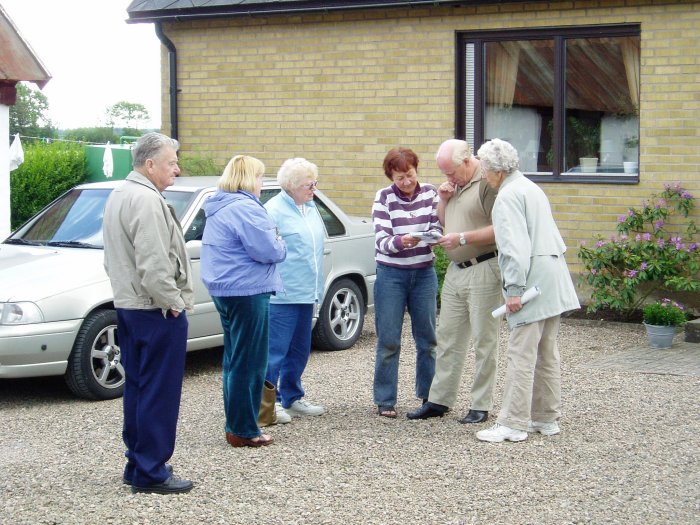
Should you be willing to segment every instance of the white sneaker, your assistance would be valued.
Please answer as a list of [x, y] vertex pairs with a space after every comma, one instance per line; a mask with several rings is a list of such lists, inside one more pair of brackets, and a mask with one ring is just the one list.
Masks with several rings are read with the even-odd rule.
[[542, 422], [530, 421], [528, 424], [528, 432], [538, 432], [546, 436], [550, 436], [560, 433], [560, 428], [557, 422]]
[[292, 404], [289, 408], [285, 409], [288, 414], [293, 417], [308, 416], [319, 416], [325, 413], [325, 408], [319, 405], [315, 405], [304, 399], [299, 399], [292, 403]]
[[286, 424], [291, 422], [292, 418], [283, 407], [280, 402], [276, 402], [275, 406], [276, 422], [279, 424]]
[[526, 440], [528, 436], [526, 432], [501, 425], [497, 423], [491, 427], [491, 428], [477, 432], [476, 436], [478, 440], [492, 442], [501, 442], [505, 440], [515, 442]]

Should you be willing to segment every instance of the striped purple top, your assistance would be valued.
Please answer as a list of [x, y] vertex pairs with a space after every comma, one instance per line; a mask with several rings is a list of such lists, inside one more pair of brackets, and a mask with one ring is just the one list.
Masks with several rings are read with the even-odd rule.
[[411, 269], [427, 267], [433, 264], [434, 255], [429, 244], [421, 241], [414, 248], [406, 249], [400, 238], [408, 233], [434, 230], [442, 234], [442, 229], [437, 216], [437, 189], [432, 185], [418, 183], [412, 198], [406, 198], [395, 184], [378, 191], [373, 204], [372, 213], [375, 235], [375, 259], [378, 263], [393, 267]]

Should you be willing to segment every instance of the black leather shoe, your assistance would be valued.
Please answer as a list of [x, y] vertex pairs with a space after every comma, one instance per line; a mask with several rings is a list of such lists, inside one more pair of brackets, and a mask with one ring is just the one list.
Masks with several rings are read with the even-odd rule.
[[132, 485], [131, 489], [132, 493], [152, 493], [163, 494], [186, 493], [193, 489], [193, 482], [189, 480], [177, 478], [171, 475], [168, 479], [161, 483], [143, 487], [139, 487]]
[[407, 418], [413, 420], [422, 419], [426, 419], [434, 417], [443, 417], [446, 412], [448, 411], [448, 407], [434, 403], [426, 402], [421, 407], [414, 411], [407, 413]]
[[[171, 464], [167, 463], [165, 465], [166, 472], [167, 470], [168, 475], [172, 475], [173, 471], [173, 468]], [[124, 475], [122, 479], [123, 484], [127, 485], [131, 485], [133, 480], [129, 479], [127, 479]]]
[[471, 410], [471, 408], [464, 418], [459, 420], [459, 422], [464, 424], [477, 423], [481, 423], [487, 420], [488, 416], [488, 411]]

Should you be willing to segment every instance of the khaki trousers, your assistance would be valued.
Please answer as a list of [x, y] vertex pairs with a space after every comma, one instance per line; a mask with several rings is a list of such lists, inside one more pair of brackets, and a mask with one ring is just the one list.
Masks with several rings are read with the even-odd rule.
[[461, 378], [470, 342], [474, 344], [475, 354], [474, 378], [471, 391], [471, 409], [489, 411], [492, 406], [497, 367], [498, 340], [501, 320], [492, 318], [491, 312], [503, 302], [497, 257], [468, 268], [462, 269], [451, 263], [447, 270], [441, 294], [441, 304], [437, 336], [435, 372], [428, 401], [449, 407], [454, 407], [461, 383]]
[[529, 420], [545, 423], [557, 421], [560, 416], [561, 392], [560, 357], [556, 342], [560, 323], [560, 315], [511, 329], [508, 347], [506, 377], [502, 405], [497, 422], [502, 425], [519, 430], [527, 430]]

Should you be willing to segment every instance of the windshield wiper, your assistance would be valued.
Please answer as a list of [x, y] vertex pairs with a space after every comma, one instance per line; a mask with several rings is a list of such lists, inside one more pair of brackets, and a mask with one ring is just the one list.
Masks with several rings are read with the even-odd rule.
[[85, 248], [96, 249], [100, 249], [102, 247], [91, 244], [79, 241], [51, 241], [46, 243], [47, 246], [70, 247]]
[[30, 245], [35, 246], [39, 246], [44, 244], [41, 242], [35, 241], [31, 241], [21, 238], [11, 238], [4, 241], [4, 244]]

